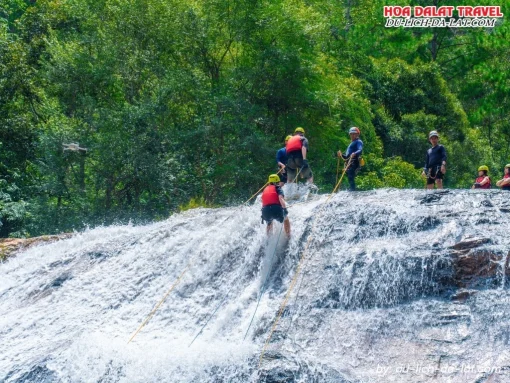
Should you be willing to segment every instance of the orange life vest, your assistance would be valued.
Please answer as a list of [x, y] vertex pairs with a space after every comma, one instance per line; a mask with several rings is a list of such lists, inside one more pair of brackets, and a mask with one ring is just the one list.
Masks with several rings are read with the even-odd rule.
[[264, 206], [273, 205], [281, 205], [280, 203], [279, 196], [276, 190], [276, 186], [274, 185], [268, 185], [264, 190], [262, 194], [262, 204], [264, 208]]
[[[485, 184], [480, 186], [481, 189], [490, 189], [491, 187], [491, 181], [489, 177], [489, 182]], [[479, 184], [480, 183], [488, 176], [483, 176], [476, 178], [475, 182]]]
[[302, 141], [303, 137], [298, 134], [294, 136], [293, 136], [287, 141], [286, 146], [286, 153], [288, 153], [301, 150], [302, 146], [303, 146]]

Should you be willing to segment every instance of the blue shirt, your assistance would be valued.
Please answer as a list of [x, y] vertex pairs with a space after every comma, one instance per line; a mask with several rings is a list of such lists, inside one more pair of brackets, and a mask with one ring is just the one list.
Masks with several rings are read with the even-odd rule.
[[276, 154], [276, 160], [278, 166], [278, 162], [280, 162], [285, 165], [287, 162], [286, 148], [284, 147], [280, 149], [279, 149]]
[[359, 139], [355, 139], [355, 140], [351, 142], [343, 156], [346, 159], [352, 155], [353, 153], [358, 157], [362, 154], [363, 146], [363, 142]]

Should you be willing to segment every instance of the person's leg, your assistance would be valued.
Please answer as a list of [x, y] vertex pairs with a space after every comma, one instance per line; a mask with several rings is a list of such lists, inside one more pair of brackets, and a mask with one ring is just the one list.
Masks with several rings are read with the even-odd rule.
[[443, 189], [443, 174], [439, 168], [436, 173], [436, 185], [437, 189]]
[[427, 177], [427, 189], [430, 190], [434, 189], [434, 187], [436, 179], [437, 174], [435, 173], [433, 168], [432, 168], [430, 169], [429, 169]]
[[302, 169], [300, 175], [304, 178], [306, 178], [308, 183], [313, 183], [313, 174], [310, 167], [309, 166], [307, 167]]
[[290, 236], [291, 229], [290, 224], [290, 220], [286, 217], [283, 222], [285, 232], [287, 236]]
[[296, 169], [292, 168], [291, 168], [287, 166], [286, 170], [287, 182], [288, 183], [293, 183], [296, 177], [297, 171]]
[[268, 222], [266, 230], [266, 233], [269, 237], [273, 232], [273, 221], [269, 221], [271, 222]]
[[347, 171], [347, 174], [350, 187], [350, 191], [354, 191], [356, 190], [355, 181], [355, 168], [351, 166]]

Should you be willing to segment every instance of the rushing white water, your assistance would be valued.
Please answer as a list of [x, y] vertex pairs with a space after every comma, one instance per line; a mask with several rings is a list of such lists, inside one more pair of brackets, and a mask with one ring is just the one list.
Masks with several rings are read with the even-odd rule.
[[[429, 194], [424, 191], [380, 190], [372, 192], [338, 193], [325, 205], [326, 195], [289, 208], [293, 234], [287, 242], [282, 234], [276, 248], [280, 225], [269, 240], [260, 221], [260, 205], [223, 209], [198, 209], [175, 215], [166, 221], [142, 227], [120, 226], [91, 229], [64, 241], [32, 248], [0, 265], [0, 382], [245, 382], [254, 381], [409, 382], [447, 381], [458, 382], [510, 381], [510, 299], [506, 279], [508, 255], [510, 250], [508, 193], [492, 191], [453, 191]], [[459, 270], [450, 247], [470, 237], [487, 239], [476, 249], [494, 256], [468, 284], [458, 281]], [[259, 369], [258, 359], [308, 239], [310, 243], [301, 273]], [[188, 265], [188, 270], [152, 318], [129, 345], [127, 341]], [[242, 341], [262, 291], [264, 292], [246, 340]], [[460, 290], [469, 293], [466, 300], [451, 300]], [[190, 344], [205, 323], [202, 333]]]

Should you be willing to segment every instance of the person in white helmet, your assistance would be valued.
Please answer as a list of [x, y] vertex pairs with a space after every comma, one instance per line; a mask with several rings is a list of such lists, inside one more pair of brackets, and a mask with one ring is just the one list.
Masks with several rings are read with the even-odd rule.
[[346, 171], [351, 191], [356, 191], [355, 178], [360, 167], [360, 156], [362, 155], [363, 147], [363, 142], [359, 138], [360, 132], [359, 128], [355, 127], [351, 127], [349, 130], [349, 134], [351, 139], [351, 142], [347, 149], [345, 155], [340, 151], [336, 154], [345, 161], [350, 161], [349, 166]]
[[427, 151], [425, 165], [422, 174], [423, 177], [427, 177], [427, 189], [433, 189], [435, 184], [438, 190], [443, 188], [443, 178], [446, 171], [446, 163], [447, 155], [446, 150], [443, 145], [439, 144], [439, 135], [437, 131], [431, 131], [429, 134], [429, 142], [431, 143], [432, 147]]

